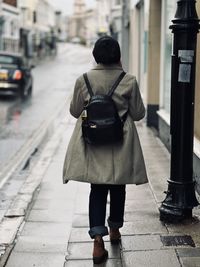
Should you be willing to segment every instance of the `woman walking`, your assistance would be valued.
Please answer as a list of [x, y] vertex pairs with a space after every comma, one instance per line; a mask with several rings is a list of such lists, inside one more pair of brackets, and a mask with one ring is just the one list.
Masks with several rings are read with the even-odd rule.
[[[125, 195], [125, 190], [126, 184], [134, 184], [138, 185], [146, 183], [148, 181], [142, 152], [136, 128], [134, 122], [142, 119], [145, 115], [145, 110], [137, 83], [136, 78], [130, 74], [126, 74], [122, 79], [113, 93], [112, 98], [116, 106], [120, 118], [124, 118], [123, 135], [123, 141], [118, 143], [114, 143], [96, 146], [85, 142], [82, 132], [82, 120], [81, 115], [86, 104], [90, 101], [90, 96], [87, 85], [83, 76], [78, 78], [75, 85], [73, 97], [70, 106], [70, 113], [78, 119], [68, 147], [63, 170], [63, 182], [66, 183], [71, 180], [91, 183], [91, 189], [89, 199], [89, 222], [90, 226], [89, 233], [90, 237], [94, 239], [93, 262], [97, 264], [101, 263], [108, 257], [108, 253], [104, 246], [103, 236], [109, 235], [111, 244], [115, 244], [119, 243], [121, 236], [119, 229], [123, 226], [124, 217]], [[93, 55], [97, 65], [86, 74], [94, 94], [107, 94], [120, 75], [123, 71], [120, 61], [121, 59], [121, 54], [118, 42], [110, 36], [104, 36], [96, 41], [93, 51]], [[108, 220], [109, 232], [105, 224], [107, 197], [110, 193], [110, 210]]]

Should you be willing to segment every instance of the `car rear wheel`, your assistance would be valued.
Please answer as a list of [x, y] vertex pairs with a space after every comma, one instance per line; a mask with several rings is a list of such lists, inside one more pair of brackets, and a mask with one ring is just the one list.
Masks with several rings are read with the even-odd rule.
[[19, 97], [20, 95], [21, 100], [25, 100], [26, 96], [24, 88], [21, 88], [19, 92]]
[[20, 96], [21, 100], [26, 100], [28, 98], [32, 96], [32, 87], [31, 85], [26, 93], [24, 89], [25, 88], [21, 88], [20, 92]]
[[32, 96], [32, 86], [30, 86], [28, 90], [27, 96], [30, 97]]

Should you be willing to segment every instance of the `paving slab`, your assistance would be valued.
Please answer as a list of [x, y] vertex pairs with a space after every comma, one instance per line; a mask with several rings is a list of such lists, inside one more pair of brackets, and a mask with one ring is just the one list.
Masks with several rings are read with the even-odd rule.
[[70, 235], [69, 241], [74, 243], [81, 242], [91, 242], [93, 241], [90, 237], [88, 233], [89, 228], [72, 228]]
[[4, 245], [0, 245], [0, 256], [4, 254], [6, 249], [6, 246]]
[[[67, 254], [69, 255], [65, 258], [68, 260], [71, 260], [92, 259], [93, 243], [93, 242], [87, 242], [83, 243], [69, 243]], [[120, 246], [111, 246], [110, 242], [105, 242], [105, 247], [108, 251], [109, 257], [109, 259], [120, 259]]]
[[9, 256], [12, 251], [13, 247], [13, 245], [7, 245], [9, 246], [5, 246], [5, 250], [3, 250], [5, 251], [1, 250], [0, 265], [2, 267], [6, 265], [7, 260]]
[[[62, 209], [63, 211], [64, 212], [73, 208], [74, 203], [74, 199], [73, 198], [69, 199], [62, 198], [54, 199], [42, 199], [40, 198], [35, 201], [32, 207], [32, 209], [46, 210], [57, 209]], [[65, 205], [63, 205], [63, 203], [68, 203]]]
[[138, 211], [125, 212], [125, 214], [124, 218], [125, 222], [129, 222], [144, 221], [150, 221], [152, 222], [157, 221], [158, 223], [159, 219], [159, 213], [151, 210], [136, 210]]
[[151, 129], [143, 127], [144, 128], [138, 128], [139, 136], [140, 136], [146, 164], [148, 176], [149, 177], [150, 185], [154, 194], [156, 201], [159, 203], [164, 200], [165, 196], [164, 191], [166, 191], [167, 187], [167, 179], [169, 178], [170, 170], [170, 155], [166, 148], [163, 144], [155, 135], [151, 130]]
[[1, 222], [3, 218], [6, 211], [7, 210], [1, 209], [0, 210], [0, 222]]
[[180, 258], [180, 261], [182, 265], [180, 266], [183, 267], [199, 267], [200, 265], [200, 257], [186, 257], [184, 258]]
[[137, 210], [142, 211], [140, 210], [154, 211], [154, 213], [157, 209], [157, 205], [154, 199], [145, 199], [143, 200], [126, 200], [125, 206], [125, 210], [126, 212], [135, 211], [139, 211]]
[[135, 200], [133, 201], [137, 200], [144, 201], [145, 199], [150, 200], [148, 199], [153, 199], [153, 195], [152, 192], [149, 187], [145, 187], [145, 188], [141, 186], [136, 186], [132, 185], [132, 188], [131, 188], [127, 186], [126, 187], [126, 201], [131, 200]]
[[178, 249], [176, 250], [178, 255], [180, 256], [178, 257], [200, 257], [200, 248], [181, 248], [183, 249]]
[[139, 267], [179, 267], [181, 266], [177, 258], [175, 251], [161, 250], [152, 250], [150, 251], [139, 251], [125, 252], [124, 251], [122, 260], [123, 264], [123, 267], [134, 267], [132, 266]]
[[122, 267], [122, 264], [120, 259], [109, 259], [104, 263], [96, 265], [94, 265], [92, 260], [70, 260], [66, 262], [65, 261], [64, 267], [92, 267], [96, 266], [101, 267]]
[[126, 185], [126, 194], [130, 194], [129, 193], [134, 195], [136, 196], [143, 192], [144, 193], [151, 193], [151, 189], [149, 187], [148, 183], [142, 185], [138, 185], [130, 184]]
[[[55, 182], [55, 177], [62, 177], [62, 173], [63, 161], [53, 161], [49, 167], [46, 173], [44, 178], [43, 179], [44, 182], [48, 180], [50, 182]], [[59, 181], [62, 182], [62, 180]]]
[[89, 219], [88, 214], [76, 214], [73, 219], [73, 221], [72, 226], [74, 227], [81, 228], [81, 227], [85, 228], [89, 228]]
[[[73, 197], [77, 192], [77, 185], [74, 181], [74, 183], [69, 183], [65, 185], [63, 185], [61, 181], [57, 182], [54, 179], [54, 181], [46, 180], [47, 181], [43, 181], [40, 186], [40, 191], [37, 196], [37, 199], [49, 199], [50, 197], [53, 199], [72, 199]], [[63, 204], [68, 204], [65, 202], [63, 202]], [[56, 182], [56, 186], [55, 187], [55, 182]]]
[[[88, 233], [89, 228], [72, 228], [70, 235], [70, 237], [69, 241], [73, 243], [86, 242], [93, 242], [93, 241], [90, 237]], [[109, 236], [106, 236], [102, 239], [104, 239], [104, 241], [109, 241]]]
[[3, 192], [2, 194], [2, 191], [0, 191], [0, 209], [4, 211], [5, 212], [8, 208], [12, 202], [12, 200], [8, 198], [2, 196]]
[[159, 221], [155, 221], [157, 220], [153, 221], [154, 222], [150, 221], [130, 222], [125, 222], [123, 227], [121, 230], [121, 234], [124, 235], [128, 235], [145, 234], [157, 234], [168, 233], [168, 232], [165, 226]]
[[181, 223], [175, 224], [166, 224], [166, 226], [169, 232], [172, 233], [177, 233], [194, 234], [199, 234], [200, 232], [200, 219], [197, 217], [191, 220], [187, 220]]
[[21, 194], [17, 195], [14, 201], [10, 206], [6, 213], [5, 214], [6, 217], [14, 217], [25, 216], [27, 210], [29, 205], [31, 202], [32, 198], [32, 194]]
[[88, 213], [89, 207], [88, 203], [89, 199], [89, 193], [87, 194], [82, 195], [80, 194], [79, 196], [79, 191], [76, 193], [78, 193], [78, 197], [76, 198], [75, 207], [75, 211], [74, 209], [75, 214], [79, 214]]
[[0, 226], [0, 244], [9, 244], [13, 243], [14, 240], [17, 232], [21, 225], [23, 221], [23, 219], [22, 217], [19, 217], [15, 218], [4, 218]]
[[72, 199], [73, 197], [76, 193], [76, 186], [67, 186], [69, 185], [64, 186], [63, 184], [57, 184], [55, 188], [55, 182], [51, 184], [48, 182], [46, 182], [45, 181], [46, 185], [44, 183], [42, 184], [41, 185], [40, 191], [38, 195], [37, 194], [37, 199], [49, 199], [50, 197], [53, 199], [61, 199], [65, 200]]
[[163, 245], [160, 239], [160, 235], [137, 235], [135, 236], [123, 236], [121, 241], [122, 243], [122, 248], [123, 252], [129, 251], [133, 251], [150, 250], [158, 250], [162, 248], [163, 246]]
[[68, 234], [66, 233], [70, 232], [71, 226], [64, 223], [56, 223], [38, 222], [26, 222], [23, 229], [21, 233], [22, 236], [36, 236], [40, 237], [43, 236], [48, 236], [52, 238], [61, 237], [65, 236], [67, 241]]
[[67, 250], [67, 242], [65, 237], [61, 238], [57, 237], [57, 238], [46, 237], [48, 238], [41, 237], [29, 236], [20, 236], [15, 247], [15, 252], [28, 253], [39, 253], [37, 254], [44, 253], [61, 253], [65, 254]]
[[6, 265], [6, 267], [52, 267], [62, 267], [63, 265], [64, 260], [65, 256], [64, 254], [52, 253], [24, 253], [12, 252], [12, 253]]
[[53, 222], [62, 223], [66, 222], [67, 223], [71, 223], [72, 221], [73, 210], [65, 210], [64, 211], [61, 209], [42, 210], [38, 210], [32, 209], [27, 220], [29, 222]]

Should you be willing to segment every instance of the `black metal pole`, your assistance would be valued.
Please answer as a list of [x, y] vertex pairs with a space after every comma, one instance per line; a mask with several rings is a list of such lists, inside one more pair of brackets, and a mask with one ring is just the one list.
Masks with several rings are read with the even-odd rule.
[[200, 28], [198, 16], [196, 10], [196, 0], [181, 0], [177, 2], [177, 9], [173, 23], [170, 27], [174, 36], [173, 43], [171, 79], [171, 121], [170, 125], [171, 141], [171, 161], [170, 178], [168, 181], [168, 188], [166, 197], [159, 210], [160, 212], [160, 218], [162, 221], [175, 222], [192, 217], [192, 211], [193, 207], [197, 206], [198, 202], [195, 195], [193, 176], [193, 146], [194, 124], [194, 103], [195, 81], [196, 52], [197, 34]]

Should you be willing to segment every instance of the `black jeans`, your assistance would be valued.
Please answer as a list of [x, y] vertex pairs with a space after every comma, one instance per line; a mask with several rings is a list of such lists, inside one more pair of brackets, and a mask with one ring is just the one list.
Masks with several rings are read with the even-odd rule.
[[108, 220], [108, 226], [111, 228], [119, 228], [123, 226], [124, 218], [125, 194], [126, 196], [125, 185], [107, 185], [95, 184], [91, 184], [91, 188], [89, 202], [89, 219], [90, 227], [89, 234], [93, 239], [97, 235], [104, 236], [108, 234], [108, 230], [106, 226], [105, 227], [106, 208], [108, 192], [110, 192], [110, 212]]

